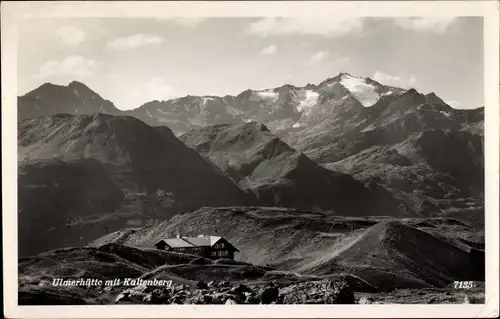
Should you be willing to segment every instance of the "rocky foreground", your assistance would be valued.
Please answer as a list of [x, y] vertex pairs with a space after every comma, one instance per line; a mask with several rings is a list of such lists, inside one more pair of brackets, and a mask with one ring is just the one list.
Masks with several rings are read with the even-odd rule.
[[[435, 303], [484, 303], [485, 258], [484, 253], [484, 233], [458, 220], [451, 218], [411, 218], [399, 219], [375, 217], [365, 218], [344, 217], [323, 213], [259, 207], [226, 207], [222, 208], [206, 208], [183, 214], [164, 223], [111, 233], [85, 246], [58, 249], [19, 259], [19, 303], [26, 305], [101, 304], [129, 303], [140, 304], [270, 304]], [[171, 238], [177, 228], [193, 234], [207, 233], [221, 235], [240, 250], [237, 260], [223, 259], [213, 260], [194, 255], [151, 248], [159, 238]], [[479, 283], [456, 290], [456, 281]], [[65, 282], [83, 283], [76, 286]]]
[[115, 299], [116, 303], [178, 304], [355, 304], [354, 292], [345, 281], [322, 280], [314, 282], [305, 282], [287, 285], [280, 285], [275, 282], [265, 285], [248, 285], [240, 284], [234, 285], [227, 281], [218, 282], [212, 281], [207, 283], [200, 281], [193, 287], [182, 285], [173, 285], [168, 288], [159, 288], [142, 285], [121, 291]]
[[160, 287], [141, 285], [129, 288], [109, 286], [105, 287], [96, 287], [78, 290], [56, 289], [42, 286], [22, 287], [19, 293], [19, 305], [46, 305], [50, 304], [63, 305], [108, 304], [215, 304], [222, 305], [255, 304], [379, 304], [480, 304], [485, 302], [484, 283], [480, 283], [475, 288], [467, 290], [455, 290], [450, 288], [436, 289], [399, 289], [389, 292], [359, 292], [345, 280], [323, 279], [292, 283], [279, 283], [275, 281], [265, 284], [260, 283], [238, 284], [227, 281], [198, 281], [195, 285], [173, 284], [167, 287]]

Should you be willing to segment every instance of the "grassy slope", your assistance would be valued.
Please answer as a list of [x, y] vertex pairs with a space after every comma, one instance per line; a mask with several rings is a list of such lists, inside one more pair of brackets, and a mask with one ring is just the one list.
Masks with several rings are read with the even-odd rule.
[[378, 275], [380, 271], [394, 274], [402, 279], [417, 282], [421, 281], [433, 286], [442, 287], [459, 278], [469, 278], [469, 280], [484, 280], [484, 252], [472, 248], [462, 243], [456, 243], [450, 240], [444, 240], [425, 231], [391, 220], [387, 220], [376, 224], [343, 243], [342, 248], [329, 255], [299, 268], [302, 272], [318, 274], [327, 274], [338, 269], [348, 268], [356, 274], [378, 286], [388, 286], [383, 277]]
[[[353, 218], [336, 216], [326, 213], [314, 213], [274, 208], [254, 208], [234, 207], [232, 208], [206, 208], [175, 217], [168, 221], [119, 236], [120, 242], [126, 245], [142, 247], [150, 247], [161, 238], [173, 237], [179, 229], [186, 235], [196, 235], [202, 233], [224, 236], [240, 250], [236, 258], [259, 265], [273, 265], [282, 270], [315, 275], [326, 275], [338, 273], [351, 273], [364, 279], [378, 287], [395, 285], [414, 287], [440, 286], [457, 278], [482, 277], [481, 268], [484, 264], [484, 253], [472, 247], [481, 248], [481, 242], [473, 239], [461, 239], [453, 234], [474, 234], [473, 229], [458, 220], [442, 218], [414, 219], [403, 219], [396, 222], [391, 218], [374, 217], [370, 218]], [[113, 241], [116, 235], [109, 235], [94, 242], [96, 246]]]

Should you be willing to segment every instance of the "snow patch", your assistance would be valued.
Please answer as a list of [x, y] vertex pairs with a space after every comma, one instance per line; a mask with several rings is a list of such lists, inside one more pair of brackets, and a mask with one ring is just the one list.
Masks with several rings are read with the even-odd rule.
[[267, 90], [265, 91], [260, 91], [256, 92], [258, 96], [262, 99], [267, 100], [272, 100], [273, 102], [277, 100], [279, 96], [278, 93], [275, 92], [271, 90]]
[[298, 128], [302, 125], [300, 123], [296, 123], [291, 126], [294, 128]]
[[304, 111], [306, 112], [316, 105], [319, 95], [318, 93], [310, 90], [306, 90], [305, 92], [305, 96], [296, 107], [299, 112], [303, 112]]
[[203, 97], [202, 100], [203, 100], [203, 104], [206, 104], [208, 100], [209, 101], [214, 101], [214, 99], [213, 98]]
[[388, 92], [382, 94], [381, 96], [385, 96], [393, 94], [393, 92], [392, 91], [388, 91]]
[[168, 115], [172, 115], [172, 112], [165, 111], [159, 108], [156, 110], [163, 114]]
[[73, 89], [74, 94], [78, 97], [80, 97], [80, 96], [77, 90], [75, 89]]
[[376, 92], [374, 85], [367, 83], [365, 79], [363, 78], [352, 77], [352, 76], [346, 74], [342, 76], [340, 83], [351, 92], [351, 93], [363, 106], [368, 107], [374, 105], [380, 97], [380, 94]]
[[450, 117], [451, 115], [451, 113], [450, 112], [440, 111], [440, 113], [441, 113], [447, 117]]
[[252, 122], [252, 119], [244, 119], [242, 118], [243, 121], [247, 123]]
[[149, 111], [147, 110], [146, 109], [146, 114], [150, 117], [152, 118], [153, 117]]

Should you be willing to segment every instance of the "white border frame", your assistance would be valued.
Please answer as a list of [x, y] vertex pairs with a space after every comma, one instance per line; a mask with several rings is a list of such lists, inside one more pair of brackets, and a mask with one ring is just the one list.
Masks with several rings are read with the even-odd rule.
[[[393, 318], [405, 315], [417, 318], [426, 317], [497, 317], [499, 313], [499, 109], [499, 7], [497, 1], [410, 1], [296, 2], [144, 2], [110, 2], [84, 1], [58, 2], [54, 1], [34, 2], [1, 2], [1, 30], [2, 40], [1, 55], [2, 77], [2, 142], [3, 220], [4, 294], [5, 316], [11, 318], [126, 318], [136, 317], [165, 318], [255, 318], [259, 317], [276, 318], [361, 317]], [[486, 256], [486, 303], [482, 305], [342, 305], [240, 305], [228, 306], [206, 305], [125, 305], [88, 306], [17, 306], [18, 287], [17, 252], [17, 155], [17, 116], [16, 112], [17, 86], [17, 28], [23, 18], [36, 17], [58, 18], [79, 17], [155, 17], [168, 16], [191, 17], [199, 16], [210, 17], [259, 17], [278, 16], [365, 16], [369, 17], [414, 16], [482, 16], [484, 20], [485, 165], [485, 196], [486, 214], [485, 218]]]

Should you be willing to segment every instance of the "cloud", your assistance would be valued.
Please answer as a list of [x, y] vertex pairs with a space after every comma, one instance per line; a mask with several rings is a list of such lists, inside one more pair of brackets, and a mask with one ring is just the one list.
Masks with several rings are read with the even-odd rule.
[[207, 18], [203, 17], [159, 17], [155, 20], [162, 21], [170, 21], [182, 26], [187, 27], [193, 28], [201, 24], [207, 20]]
[[200, 17], [184, 17], [182, 18], [174, 18], [173, 21], [174, 22], [180, 25], [187, 27], [195, 27], [202, 23], [206, 21], [206, 18]]
[[132, 109], [140, 106], [147, 102], [155, 100], [168, 100], [179, 96], [181, 92], [176, 92], [173, 86], [167, 82], [162, 76], [157, 76], [143, 82], [138, 85], [133, 86], [133, 89], [127, 91], [123, 94], [121, 96], [117, 103], [122, 109]]
[[244, 31], [249, 34], [265, 37], [276, 35], [290, 35], [294, 34], [326, 36], [330, 37], [346, 35], [346, 34], [360, 32], [363, 28], [364, 20], [363, 18], [321, 17], [300, 17], [295, 18], [264, 18], [247, 24]]
[[58, 28], [55, 32], [56, 36], [60, 38], [65, 44], [71, 46], [75, 46], [83, 42], [86, 36], [85, 32], [79, 28], [72, 26], [65, 26]]
[[456, 17], [419, 17], [417, 18], [395, 18], [394, 23], [400, 27], [406, 30], [410, 30], [418, 32], [426, 32], [441, 33], [445, 32], [450, 25], [458, 18]]
[[391, 75], [380, 71], [376, 71], [373, 76], [373, 80], [374, 80], [382, 84], [392, 86], [404, 88], [410, 88], [414, 86], [417, 81], [415, 76], [413, 75], [408, 76], [410, 77], [402, 77], [398, 75]]
[[56, 60], [51, 60], [47, 61], [42, 65], [40, 67], [38, 73], [33, 75], [34, 78], [43, 79], [55, 75], [68, 75], [74, 77], [84, 77], [93, 74], [95, 70], [99, 67], [99, 63], [92, 59], [88, 59], [84, 57], [75, 55], [74, 56], [70, 56], [58, 61]]
[[398, 82], [401, 79], [400, 76], [395, 76], [391, 75], [378, 71], [376, 71], [373, 76], [373, 78], [375, 81], [387, 84], [392, 83]]
[[310, 56], [306, 63], [309, 65], [316, 65], [321, 63], [330, 57], [330, 52], [326, 51], [319, 51]]
[[277, 45], [273, 44], [261, 50], [261, 54], [266, 55], [271, 55], [276, 54], [278, 49]]
[[335, 56], [334, 62], [339, 66], [344, 66], [350, 62], [351, 60], [352, 59], [348, 56], [337, 56], [336, 58]]
[[108, 42], [107, 47], [114, 50], [125, 50], [145, 46], [162, 44], [165, 40], [161, 37], [153, 35], [147, 35], [139, 33], [124, 37], [120, 37]]

